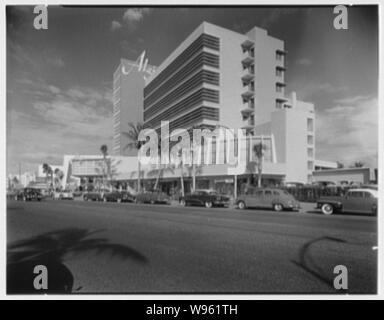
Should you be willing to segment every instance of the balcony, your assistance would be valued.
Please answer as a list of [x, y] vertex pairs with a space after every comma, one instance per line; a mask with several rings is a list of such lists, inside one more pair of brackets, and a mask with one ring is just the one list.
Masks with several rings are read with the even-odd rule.
[[242, 93], [242, 96], [244, 100], [248, 100], [254, 96], [254, 85], [251, 85], [251, 84], [246, 87], [246, 91]]
[[243, 50], [247, 50], [251, 48], [252, 48], [253, 44], [254, 46], [254, 41], [250, 40], [251, 39], [246, 39], [241, 45], [243, 49]]
[[254, 129], [255, 126], [254, 119], [250, 118], [251, 119], [246, 120], [243, 125], [242, 128], [243, 129], [248, 130], [246, 131]]
[[243, 55], [243, 57], [242, 62], [243, 66], [247, 67], [254, 63], [254, 52], [251, 50], [247, 50]]
[[245, 103], [244, 102], [243, 110], [242, 108], [241, 112], [243, 116], [247, 116], [251, 115], [254, 111], [254, 102], [250, 101]]
[[241, 78], [243, 82], [248, 83], [252, 80], [253, 80], [254, 76], [254, 68], [252, 67], [248, 67], [243, 70], [242, 76]]

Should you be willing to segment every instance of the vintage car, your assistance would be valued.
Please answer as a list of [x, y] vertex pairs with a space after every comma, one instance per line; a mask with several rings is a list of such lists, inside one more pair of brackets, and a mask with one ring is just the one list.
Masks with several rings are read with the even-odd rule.
[[150, 204], [161, 203], [168, 204], [170, 203], [170, 199], [168, 195], [160, 191], [145, 191], [137, 194], [136, 197], [135, 202], [138, 203], [152, 203]]
[[200, 189], [193, 192], [180, 199], [180, 203], [182, 206], [195, 205], [206, 206], [204, 207], [210, 208], [214, 206], [229, 206], [230, 198], [224, 195], [220, 195], [216, 190], [208, 189]]
[[42, 195], [37, 189], [31, 188], [23, 188], [17, 192], [15, 196], [15, 200], [29, 201], [34, 200], [41, 201], [42, 197]]
[[63, 190], [61, 191], [55, 191], [53, 195], [53, 199], [58, 200], [65, 200], [63, 199], [73, 200], [74, 198], [74, 196], [71, 190]]
[[86, 201], [101, 201], [102, 199], [102, 193], [100, 192], [94, 191], [90, 191], [83, 194], [83, 200]]
[[284, 190], [272, 188], [248, 188], [244, 194], [239, 196], [236, 200], [237, 207], [240, 209], [244, 209], [248, 207], [259, 208], [270, 208], [276, 211], [281, 211], [285, 209], [290, 210], [300, 210], [300, 203], [296, 200], [294, 196]]
[[330, 215], [336, 212], [341, 213], [360, 213], [376, 215], [377, 214], [378, 200], [378, 191], [374, 189], [362, 188], [357, 189], [352, 189], [348, 190], [344, 196], [336, 197], [322, 197], [318, 199], [316, 204], [316, 208], [321, 209], [322, 213], [326, 215]]
[[103, 201], [106, 202], [110, 201], [115, 202], [131, 202], [135, 200], [135, 198], [127, 191], [119, 191], [115, 190], [117, 191], [107, 192], [103, 193]]

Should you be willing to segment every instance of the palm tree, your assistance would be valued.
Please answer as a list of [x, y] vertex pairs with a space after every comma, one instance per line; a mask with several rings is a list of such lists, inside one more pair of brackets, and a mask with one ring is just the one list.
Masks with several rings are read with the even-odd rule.
[[19, 180], [15, 175], [12, 180], [12, 185], [14, 189], [19, 183]]
[[43, 165], [43, 173], [47, 174], [46, 175], [46, 179], [48, 179], [48, 176], [51, 176], [51, 183], [53, 187], [53, 172], [52, 168], [49, 164], [45, 163]]
[[200, 151], [198, 147], [198, 145], [196, 141], [194, 141], [193, 136], [193, 131], [194, 129], [198, 129], [201, 127], [198, 125], [193, 125], [190, 129], [190, 130], [192, 133], [192, 140], [191, 157], [192, 163], [191, 167], [192, 183], [192, 191], [195, 191], [196, 187], [196, 179], [197, 171], [201, 171], [201, 168], [198, 170], [194, 161], [194, 153]]
[[108, 174], [108, 172], [107, 173], [106, 170], [107, 167], [107, 171], [108, 171], [107, 159], [108, 151], [107, 145], [103, 144], [102, 146], [101, 144], [100, 150], [102, 154], [103, 158], [104, 164], [102, 172], [102, 179], [103, 189], [105, 186], [105, 178]]
[[261, 139], [260, 143], [254, 145], [252, 150], [256, 159], [256, 165], [258, 173], [258, 187], [261, 187], [261, 183], [263, 162], [264, 152], [266, 149], [266, 145], [262, 143], [262, 141]]
[[[126, 132], [122, 132], [122, 134], [126, 136], [130, 141], [125, 147], [125, 148], [137, 150], [137, 154], [139, 151], [144, 143], [144, 142], [139, 140], [139, 135], [140, 133], [143, 129], [143, 124], [141, 123], [129, 123], [130, 130]], [[141, 173], [141, 165], [139, 157], [138, 158], [138, 171], [137, 182], [138, 186], [137, 187], [137, 192], [141, 192], [141, 181], [140, 177]]]
[[344, 164], [341, 162], [337, 161], [337, 168], [340, 168], [338, 169], [344, 168]]
[[364, 166], [364, 163], [360, 161], [356, 161], [352, 166], [352, 168], [360, 168]]
[[57, 167], [54, 171], [55, 177], [55, 186], [59, 183], [60, 183], [63, 178], [64, 175], [62, 171], [58, 168]]
[[182, 150], [180, 150], [181, 157], [181, 161], [179, 167], [180, 165], [180, 176], [181, 188], [181, 192], [183, 198], [185, 196], [184, 183], [184, 169], [183, 171], [184, 164], [182, 158]]

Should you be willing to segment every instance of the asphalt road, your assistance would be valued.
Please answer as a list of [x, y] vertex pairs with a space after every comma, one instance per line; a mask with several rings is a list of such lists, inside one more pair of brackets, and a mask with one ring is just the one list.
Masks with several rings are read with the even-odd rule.
[[[314, 213], [281, 212], [216, 208], [189, 207], [185, 208], [162, 205], [149, 205], [64, 201], [21, 202], [9, 201], [7, 213], [7, 286], [9, 293], [43, 293], [35, 290], [32, 284], [34, 279], [33, 269], [37, 265], [45, 265], [48, 271], [48, 293], [280, 293], [376, 293], [377, 263], [377, 217], [337, 215], [327, 216]], [[348, 291], [334, 290], [335, 265], [345, 265], [348, 271]]]

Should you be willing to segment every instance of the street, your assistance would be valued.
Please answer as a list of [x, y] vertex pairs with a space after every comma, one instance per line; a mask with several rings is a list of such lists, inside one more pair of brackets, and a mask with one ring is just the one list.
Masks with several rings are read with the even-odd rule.
[[[9, 293], [45, 293], [33, 289], [34, 265], [45, 265], [48, 271], [48, 292], [97, 293], [345, 293], [376, 293], [377, 249], [377, 217], [346, 215], [324, 216], [314, 210], [307, 212], [278, 212], [263, 210], [243, 210], [223, 208], [182, 207], [165, 205], [46, 200], [41, 202], [25, 202], [7, 201], [7, 239], [8, 249], [7, 280]], [[348, 291], [334, 290], [334, 268], [338, 265], [345, 265], [348, 271]]]

